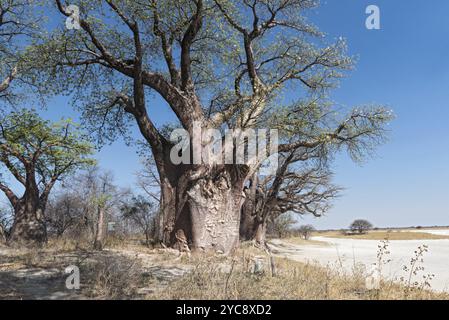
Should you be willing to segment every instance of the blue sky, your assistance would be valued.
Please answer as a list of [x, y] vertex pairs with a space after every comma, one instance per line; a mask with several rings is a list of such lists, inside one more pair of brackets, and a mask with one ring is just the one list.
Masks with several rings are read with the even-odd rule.
[[[449, 52], [449, 2], [442, 0], [428, 2], [415, 0], [406, 1], [402, 0], [368, 1], [354, 0], [322, 1], [322, 7], [310, 18], [332, 37], [341, 35], [347, 38], [351, 54], [357, 55], [359, 59], [356, 68], [334, 93], [333, 97], [335, 101], [349, 106], [364, 103], [385, 103], [393, 109], [397, 117], [391, 125], [390, 142], [378, 149], [376, 156], [361, 166], [354, 164], [345, 156], [338, 157], [335, 167], [337, 183], [347, 188], [327, 216], [317, 219], [306, 217], [303, 221], [321, 228], [337, 228], [347, 226], [354, 218], [366, 218], [377, 226], [449, 225], [449, 105], [449, 63], [446, 59]], [[370, 3], [380, 7], [381, 30], [368, 30], [364, 27], [366, 18], [365, 9]]]
[[[397, 117], [391, 125], [390, 142], [377, 149], [377, 155], [360, 165], [354, 163], [345, 155], [338, 156], [335, 165], [335, 182], [346, 189], [324, 218], [303, 217], [300, 222], [313, 224], [318, 228], [340, 228], [348, 226], [355, 218], [366, 218], [377, 226], [449, 225], [449, 123], [449, 61], [449, 0], [434, 0], [430, 2], [415, 0], [330, 0], [322, 2], [321, 7], [309, 14], [311, 20], [332, 39], [341, 36], [347, 39], [350, 54], [358, 57], [357, 66], [332, 94], [333, 100], [346, 106], [374, 103], [386, 104], [393, 109]], [[140, 164], [134, 148], [126, 146], [120, 140], [103, 148], [97, 157], [102, 168], [113, 171], [118, 184], [128, 188], [135, 183], [135, 174]], [[65, 98], [55, 98], [43, 115], [53, 119], [72, 114]], [[366, 30], [365, 25], [365, 9], [370, 3], [380, 7], [381, 30]], [[171, 115], [167, 109], [161, 107], [154, 115], [159, 125]], [[156, 100], [155, 105], [161, 106], [161, 102]]]

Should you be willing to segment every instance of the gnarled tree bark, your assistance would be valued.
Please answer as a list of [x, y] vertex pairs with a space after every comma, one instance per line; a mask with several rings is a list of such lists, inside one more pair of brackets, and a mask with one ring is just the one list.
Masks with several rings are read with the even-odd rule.
[[26, 200], [28, 201], [20, 201], [15, 208], [15, 214], [14, 221], [8, 241], [9, 244], [27, 245], [44, 245], [47, 241], [47, 233], [46, 226], [43, 215], [43, 208], [32, 201]]
[[193, 249], [213, 249], [225, 253], [229, 252], [238, 245], [239, 238], [240, 210], [243, 200], [242, 191], [243, 179], [233, 176], [232, 172], [225, 170], [212, 176], [203, 177], [187, 191], [188, 198], [187, 202], [190, 210], [190, 217], [192, 225], [192, 245]]
[[161, 213], [159, 222], [162, 227], [162, 239], [164, 244], [172, 246], [176, 244], [176, 232], [183, 231], [192, 250], [206, 251], [211, 250], [228, 254], [239, 242], [240, 211], [244, 197], [242, 193], [243, 184], [246, 177], [245, 167], [236, 170], [235, 166], [212, 166], [203, 164], [195, 166], [195, 170], [190, 170], [188, 166], [180, 166], [181, 170], [171, 173], [172, 178], [176, 175], [176, 179], [161, 179], [162, 200]]
[[25, 188], [26, 190], [22, 198], [18, 199], [14, 196], [8, 197], [14, 209], [14, 220], [8, 241], [9, 244], [30, 245], [44, 245], [47, 241], [47, 233], [44, 215], [48, 195], [45, 191], [40, 197], [38, 187], [36, 181], [34, 168], [30, 163], [26, 167], [26, 179]]

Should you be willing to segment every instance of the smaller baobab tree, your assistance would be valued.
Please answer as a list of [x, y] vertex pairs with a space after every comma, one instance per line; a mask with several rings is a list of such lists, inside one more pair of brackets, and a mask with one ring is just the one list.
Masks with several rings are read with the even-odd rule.
[[76, 127], [71, 120], [63, 120], [56, 123], [52, 123], [43, 119], [33, 110], [22, 110], [11, 113], [0, 120], [0, 169], [16, 179], [24, 188], [23, 196], [18, 196], [6, 182], [4, 174], [0, 175], [0, 190], [4, 192], [14, 210], [14, 220], [8, 239], [10, 243], [33, 244], [44, 244], [47, 238], [46, 225], [44, 217], [45, 210], [50, 193], [56, 182], [64, 178], [64, 176], [77, 169], [93, 164], [94, 160], [89, 157], [93, 150], [91, 144], [82, 137], [81, 133]]
[[363, 234], [367, 232], [371, 229], [373, 228], [373, 226], [369, 221], [362, 219], [356, 219], [350, 226], [350, 230], [355, 233], [356, 232], [360, 234]]
[[[250, 180], [250, 187], [246, 190], [246, 197], [242, 212], [242, 224], [240, 230], [240, 236], [246, 240], [253, 239], [259, 244], [263, 244], [265, 240], [265, 230], [268, 221], [272, 221], [282, 214], [288, 212], [292, 212], [298, 215], [311, 214], [317, 217], [321, 216], [329, 210], [333, 201], [342, 189], [331, 182], [333, 173], [330, 166], [335, 155], [346, 151], [353, 161], [358, 162], [362, 161], [373, 152], [374, 148], [386, 140], [386, 132], [384, 125], [393, 118], [393, 114], [388, 110], [381, 108], [356, 108], [343, 118], [336, 112], [330, 109], [331, 103], [324, 97], [318, 96], [293, 104], [287, 108], [272, 114], [268, 120], [270, 127], [275, 128], [284, 133], [280, 138], [284, 143], [279, 146], [279, 158], [277, 171], [273, 174], [263, 176], [255, 174]], [[299, 144], [294, 141], [306, 137], [314, 137], [314, 142]], [[336, 126], [335, 131], [329, 132], [327, 128]], [[291, 147], [285, 149], [286, 144]]]

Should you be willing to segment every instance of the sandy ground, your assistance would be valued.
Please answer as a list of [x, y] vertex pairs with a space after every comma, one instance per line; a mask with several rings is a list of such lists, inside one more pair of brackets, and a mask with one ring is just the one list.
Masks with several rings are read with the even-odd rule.
[[[330, 265], [334, 267], [341, 268], [345, 271], [351, 271], [354, 265], [362, 263], [369, 269], [377, 260], [378, 245], [381, 241], [373, 240], [349, 239], [342, 239], [322, 237], [313, 237], [313, 240], [323, 241], [328, 243], [328, 245], [298, 245], [292, 244], [279, 240], [271, 240], [271, 246], [278, 254], [298, 261], [309, 262], [316, 262], [323, 265]], [[431, 282], [432, 288], [437, 291], [445, 291], [449, 292], [449, 239], [442, 240], [397, 240], [389, 242], [389, 249], [390, 253], [387, 258], [392, 260], [383, 267], [383, 273], [387, 278], [399, 281], [400, 277], [406, 275], [402, 267], [410, 265], [410, 260], [414, 255], [415, 250], [422, 245], [428, 245], [428, 252], [424, 253], [423, 271], [419, 272], [413, 279], [417, 281], [422, 281], [422, 276], [428, 274], [434, 274], [435, 276]], [[441, 235], [449, 235], [449, 230], [418, 230], [421, 232], [428, 232]]]
[[[66, 291], [65, 282], [64, 266], [76, 263], [81, 257], [76, 253], [63, 253], [52, 256], [45, 255], [45, 260], [52, 259], [43, 265], [29, 266], [19, 262], [14, 251], [0, 246], [0, 299], [83, 299], [87, 298], [78, 292]], [[374, 240], [348, 239], [342, 239], [323, 237], [314, 237], [312, 244], [295, 244], [279, 240], [270, 240], [270, 246], [275, 254], [297, 261], [318, 263], [349, 272], [357, 265], [363, 264], [368, 270], [377, 260], [377, 254], [380, 241]], [[423, 244], [427, 245], [429, 251], [424, 255], [423, 270], [415, 276], [417, 281], [422, 281], [423, 274], [434, 274], [435, 276], [431, 283], [433, 290], [449, 292], [449, 239], [442, 240], [397, 240], [388, 242], [390, 254], [385, 258], [392, 260], [383, 267], [383, 275], [391, 279], [397, 280], [404, 275], [403, 266], [408, 266], [415, 250]], [[142, 271], [151, 274], [156, 279], [149, 286], [139, 289], [139, 294], [143, 295], [163, 289], [172, 280], [179, 277], [188, 272], [191, 266], [180, 265], [175, 257], [160, 262], [157, 254], [152, 254], [123, 249], [119, 250], [110, 249], [103, 251], [102, 256], [106, 256], [116, 259], [123, 257], [140, 260], [142, 265]], [[422, 229], [417, 231], [449, 236], [449, 229]], [[89, 253], [90, 258], [96, 258], [95, 254]]]
[[[153, 280], [147, 286], [138, 288], [138, 294], [143, 297], [148, 294], [162, 290], [167, 286], [169, 282], [183, 275], [190, 270], [191, 266], [177, 263], [176, 255], [168, 259], [161, 260], [160, 255], [156, 254], [143, 253], [136, 250], [118, 249], [105, 250], [100, 253], [96, 252], [90, 252], [82, 253], [78, 252], [62, 253], [43, 253], [36, 257], [36, 266], [26, 265], [13, 249], [0, 246], [0, 299], [43, 299], [47, 300], [72, 299], [89, 299], [83, 294], [83, 290], [68, 290], [65, 286], [66, 275], [64, 270], [67, 265], [78, 265], [78, 261], [85, 261], [89, 260], [96, 261], [100, 258], [109, 258], [113, 261], [126, 258], [133, 260], [138, 260], [141, 264], [141, 274], [150, 274]], [[81, 278], [81, 288], [86, 283], [83, 272]]]

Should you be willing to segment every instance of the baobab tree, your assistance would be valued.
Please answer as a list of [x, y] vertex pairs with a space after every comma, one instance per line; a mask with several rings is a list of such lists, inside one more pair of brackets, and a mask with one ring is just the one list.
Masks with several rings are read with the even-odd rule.
[[[48, 41], [29, 53], [39, 55], [41, 71], [32, 79], [42, 84], [56, 84], [61, 92], [71, 89], [79, 89], [77, 105], [82, 108], [85, 118], [100, 135], [101, 139], [112, 138], [125, 131], [131, 120], [135, 123], [150, 146], [157, 168], [161, 187], [161, 208], [163, 220], [163, 242], [174, 243], [177, 230], [184, 230], [194, 249], [210, 249], [228, 252], [239, 243], [240, 210], [244, 200], [243, 189], [246, 179], [258, 169], [258, 164], [188, 163], [174, 164], [170, 156], [173, 144], [154, 123], [154, 113], [160, 109], [149, 98], [150, 90], [165, 102], [181, 127], [193, 137], [196, 129], [248, 129], [269, 126], [268, 117], [283, 110], [295, 110], [282, 105], [281, 96], [288, 90], [294, 90], [307, 96], [327, 93], [352, 65], [351, 59], [345, 55], [345, 44], [343, 40], [326, 45], [322, 39], [323, 34], [305, 20], [303, 12], [316, 6], [313, 0], [239, 1], [215, 0], [144, 1], [105, 0], [101, 1], [69, 1], [55, 0], [55, 6], [64, 18], [74, 18], [68, 4], [76, 5], [80, 8], [79, 30], [67, 30], [63, 25], [53, 33]], [[352, 112], [334, 122], [332, 126], [320, 126], [309, 136], [295, 135], [296, 140], [278, 145], [281, 153], [300, 147], [341, 146], [350, 143], [354, 145], [377, 134], [391, 116], [384, 108], [378, 107], [360, 114]], [[327, 110], [316, 106], [313, 112], [322, 117]], [[371, 119], [371, 127], [360, 127], [359, 122]]]
[[12, 112], [0, 120], [0, 168], [7, 173], [23, 186], [24, 192], [22, 196], [17, 196], [12, 187], [7, 185], [4, 173], [0, 177], [0, 189], [6, 196], [14, 209], [14, 220], [8, 239], [10, 243], [39, 244], [46, 242], [47, 234], [44, 214], [49, 195], [55, 184], [69, 173], [79, 168], [92, 164], [93, 160], [88, 157], [92, 152], [92, 146], [84, 139], [71, 121], [67, 120], [56, 123], [51, 123], [40, 118], [35, 111], [22, 110], [16, 112]]

